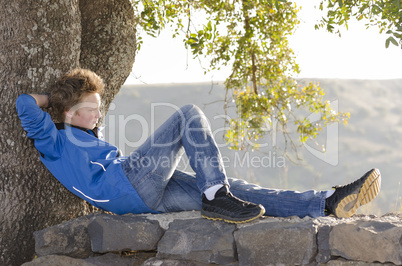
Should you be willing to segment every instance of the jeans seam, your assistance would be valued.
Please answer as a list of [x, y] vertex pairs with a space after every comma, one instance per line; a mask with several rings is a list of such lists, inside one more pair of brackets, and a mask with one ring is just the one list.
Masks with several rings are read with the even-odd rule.
[[326, 195], [326, 191], [321, 191], [321, 200], [320, 205], [319, 216], [325, 216], [325, 211]]
[[[152, 149], [148, 149], [143, 153], [141, 153], [137, 160], [139, 160], [144, 157], [148, 155], [151, 150]], [[164, 176], [158, 173], [157, 173], [156, 169], [151, 169], [147, 174], [146, 173], [144, 177], [149, 175], [150, 174], [156, 173], [157, 175], [162, 176]], [[163, 132], [165, 132], [169, 130], [171, 130], [171, 128], [173, 128], [174, 121], [173, 120], [171, 124], [170, 122], [169, 128], [168, 126]], [[160, 134], [156, 140], [153, 141], [156, 141], [162, 137], [163, 135], [164, 134]], [[152, 143], [151, 141], [150, 148], [152, 148]], [[130, 166], [130, 170], [132, 170], [135, 168], [131, 168]], [[152, 138], [149, 140], [152, 141]], [[176, 118], [177, 119], [180, 117]], [[136, 152], [135, 150], [134, 152]], [[138, 172], [140, 172], [139, 170]], [[181, 134], [180, 135], [181, 137]]]
[[[165, 128], [163, 132], [170, 131], [173, 127], [174, 123], [175, 125], [175, 120], [178, 120], [180, 118], [179, 116], [173, 121], [171, 122], [173, 123], [170, 123], [169, 127]], [[150, 148], [152, 148], [152, 144], [155, 144], [151, 142], [153, 141], [158, 142], [156, 141], [158, 140], [165, 134], [159, 134], [158, 138], [154, 140], [152, 139], [152, 135], [151, 134], [150, 139], [151, 145], [150, 143]], [[148, 149], [143, 155], [142, 157], [146, 155], [150, 152], [150, 149]], [[181, 142], [182, 135], [180, 131], [181, 131], [180, 129], [179, 131], [179, 135], [181, 136], [180, 140]], [[181, 129], [181, 125], [180, 128]]]

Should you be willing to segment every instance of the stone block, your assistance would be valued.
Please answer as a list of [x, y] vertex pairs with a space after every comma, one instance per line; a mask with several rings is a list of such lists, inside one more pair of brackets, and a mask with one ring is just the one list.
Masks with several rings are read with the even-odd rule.
[[108, 253], [100, 256], [92, 257], [85, 259], [85, 262], [90, 263], [93, 265], [100, 266], [124, 266], [143, 265], [144, 261], [154, 256], [156, 254], [154, 253], [148, 252], [150, 253], [136, 253], [129, 255], [125, 256], [118, 254], [112, 253]]
[[397, 265], [402, 265], [402, 222], [396, 222], [378, 219], [380, 220], [356, 221], [337, 225], [331, 230], [329, 243], [330, 245], [331, 255], [341, 257], [350, 260], [355, 260], [369, 262], [380, 262], [382, 263], [391, 262]]
[[[164, 230], [168, 230], [170, 223], [176, 220], [194, 219], [201, 218], [201, 212], [199, 211], [184, 211], [180, 212], [175, 212], [156, 214], [142, 214], [141, 216], [146, 218], [150, 220], [154, 220], [159, 222], [159, 224]], [[124, 216], [133, 216], [133, 214], [127, 214]]]
[[125, 251], [139, 251], [156, 250], [157, 244], [164, 232], [157, 221], [149, 220], [140, 216], [122, 216], [101, 214], [103, 215], [96, 216], [88, 225], [88, 231], [90, 238], [91, 247], [93, 252], [101, 253]]
[[210, 265], [209, 263], [207, 264], [198, 262], [190, 261], [177, 260], [165, 259], [151, 258], [143, 263], [141, 266], [203, 266]]
[[35, 252], [39, 257], [53, 254], [54, 255], [64, 255], [77, 258], [85, 258], [93, 254], [87, 229], [88, 224], [94, 217], [93, 213], [92, 215], [85, 216], [65, 222], [61, 224], [38, 231], [34, 232], [35, 246]]
[[371, 263], [359, 261], [349, 261], [341, 259], [336, 259], [338, 260], [331, 260], [326, 263], [325, 266], [395, 266], [394, 264], [390, 263], [384, 263], [386, 264], [380, 263]]
[[33, 260], [33, 261], [22, 264], [22, 266], [74, 266], [99, 266], [97, 265], [86, 261], [82, 259], [79, 259], [66, 256], [62, 255], [49, 255], [47, 256], [40, 257], [38, 258]]
[[316, 257], [316, 262], [320, 263], [324, 263], [328, 262], [331, 258], [331, 253], [329, 243], [329, 235], [332, 228], [332, 227], [328, 225], [324, 225], [319, 227], [317, 235], [317, 239], [318, 253]]
[[157, 258], [161, 259], [184, 260], [189, 260], [202, 263], [228, 264], [236, 261], [233, 234], [236, 227], [235, 225], [219, 221], [213, 221], [205, 219], [192, 219], [188, 220], [177, 220], [171, 223], [169, 228], [160, 241], [158, 245], [158, 249]]
[[284, 221], [278, 222], [272, 222], [258, 221], [260, 222], [241, 227], [234, 234], [237, 247], [239, 265], [279, 265], [277, 264], [293, 265], [308, 264], [313, 262], [317, 253], [316, 234], [316, 228], [311, 221], [296, 223]]

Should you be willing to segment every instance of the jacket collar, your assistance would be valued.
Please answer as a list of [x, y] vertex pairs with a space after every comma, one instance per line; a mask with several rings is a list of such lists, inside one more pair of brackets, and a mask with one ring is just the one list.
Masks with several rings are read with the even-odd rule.
[[79, 129], [91, 135], [94, 135], [97, 139], [98, 137], [98, 133], [97, 135], [98, 129], [98, 127], [96, 127], [93, 129], [92, 130], [77, 126], [69, 124], [70, 123], [55, 123], [56, 127], [58, 130], [65, 129], [66, 125], [67, 126]]

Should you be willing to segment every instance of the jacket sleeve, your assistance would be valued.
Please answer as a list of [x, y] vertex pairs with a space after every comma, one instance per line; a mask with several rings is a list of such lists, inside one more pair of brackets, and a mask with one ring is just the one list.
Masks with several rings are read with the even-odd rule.
[[16, 102], [16, 106], [19, 118], [20, 118], [22, 126], [27, 133], [28, 138], [34, 139], [35, 146], [38, 151], [45, 155], [46, 158], [51, 159], [56, 159], [60, 156], [61, 148], [58, 131], [56, 127], [49, 114], [41, 110], [37, 104], [35, 99], [31, 96], [26, 94], [21, 94], [18, 98]]

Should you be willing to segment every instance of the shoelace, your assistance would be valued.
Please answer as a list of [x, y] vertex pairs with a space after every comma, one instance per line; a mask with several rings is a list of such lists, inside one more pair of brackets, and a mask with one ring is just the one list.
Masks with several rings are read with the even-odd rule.
[[245, 209], [246, 208], [252, 204], [243, 201], [233, 195], [234, 194], [229, 193], [225, 193], [225, 195], [222, 194], [217, 196], [215, 199], [218, 200], [222, 197], [222, 198], [226, 197], [226, 199], [219, 202], [223, 205], [220, 206], [222, 209], [223, 210], [231, 212], [244, 212], [249, 210]]
[[[340, 185], [332, 187], [335, 189], [335, 193], [328, 199], [333, 199], [333, 201], [337, 201], [339, 198], [339, 197], [350, 194], [356, 189], [356, 187], [360, 185], [361, 186], [362, 179], [363, 179], [368, 175], [364, 175], [364, 176], [353, 182], [349, 184], [341, 186]], [[341, 190], [342, 192], [343, 193], [339, 193]], [[337, 193], [337, 190], [340, 191]]]

